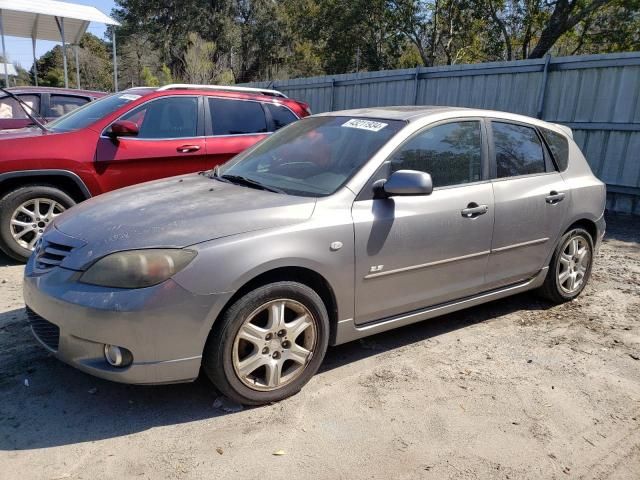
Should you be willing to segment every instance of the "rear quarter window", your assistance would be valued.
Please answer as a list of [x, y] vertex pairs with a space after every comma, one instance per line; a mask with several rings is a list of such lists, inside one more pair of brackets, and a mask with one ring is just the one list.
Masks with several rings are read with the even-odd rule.
[[549, 148], [559, 170], [560, 171], [566, 170], [568, 166], [568, 155], [569, 147], [567, 138], [563, 135], [548, 129], [540, 128], [541, 133]]
[[292, 123], [299, 119], [287, 108], [281, 105], [267, 103], [263, 105], [265, 105], [270, 114], [273, 121], [274, 130], [277, 130], [291, 123]]

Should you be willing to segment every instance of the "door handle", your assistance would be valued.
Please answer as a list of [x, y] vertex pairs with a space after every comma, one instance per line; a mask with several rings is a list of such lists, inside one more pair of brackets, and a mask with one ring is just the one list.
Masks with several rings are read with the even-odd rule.
[[184, 145], [179, 147], [178, 146], [177, 151], [180, 153], [187, 153], [194, 152], [200, 150], [201, 147], [198, 145]]
[[489, 206], [484, 204], [480, 205], [474, 202], [472, 202], [467, 205], [467, 208], [461, 210], [461, 215], [466, 218], [474, 218], [478, 216], [482, 215], [488, 212]]
[[556, 204], [562, 201], [565, 197], [565, 193], [563, 192], [551, 191], [549, 195], [545, 198], [546, 203], [551, 204]]

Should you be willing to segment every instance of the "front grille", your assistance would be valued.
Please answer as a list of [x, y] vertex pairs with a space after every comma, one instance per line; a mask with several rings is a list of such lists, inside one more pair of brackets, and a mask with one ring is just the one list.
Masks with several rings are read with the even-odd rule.
[[74, 246], [53, 241], [43, 237], [40, 243], [36, 248], [35, 259], [35, 268], [41, 272], [51, 269], [61, 264], [62, 262], [74, 248]]
[[43, 343], [51, 349], [55, 351], [58, 351], [60, 331], [59, 327], [52, 323], [44, 319], [28, 307], [26, 309], [27, 316], [34, 335]]

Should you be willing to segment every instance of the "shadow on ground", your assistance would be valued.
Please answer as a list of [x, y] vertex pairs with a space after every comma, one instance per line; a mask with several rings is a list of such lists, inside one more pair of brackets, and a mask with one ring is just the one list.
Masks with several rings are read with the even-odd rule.
[[[0, 346], [0, 445], [0, 450], [23, 450], [59, 446], [127, 435], [156, 427], [209, 419], [228, 414], [212, 406], [218, 395], [206, 378], [200, 378], [195, 383], [158, 386], [132, 386], [100, 380], [78, 371], [58, 361], [41, 348], [31, 336], [23, 310], [15, 310], [0, 314]], [[321, 371], [330, 371], [352, 362], [441, 335], [480, 322], [484, 322], [521, 309], [535, 310], [546, 308], [546, 304], [532, 295], [522, 295], [474, 308], [329, 349]]]
[[[32, 338], [22, 308], [0, 314], [0, 418], [0, 450], [25, 450], [58, 446], [111, 438], [148, 430], [154, 427], [172, 425], [211, 419], [227, 414], [213, 407], [217, 394], [209, 382], [202, 378], [191, 384], [156, 386], [135, 386], [113, 383], [94, 378], [65, 365], [48, 355]], [[381, 334], [329, 349], [321, 370], [325, 372], [340, 368], [349, 363], [386, 352], [482, 322], [490, 321], [520, 310], [534, 311], [547, 309], [550, 305], [530, 293], [526, 293]], [[627, 242], [640, 242], [640, 218], [617, 216], [609, 218], [609, 238]]]

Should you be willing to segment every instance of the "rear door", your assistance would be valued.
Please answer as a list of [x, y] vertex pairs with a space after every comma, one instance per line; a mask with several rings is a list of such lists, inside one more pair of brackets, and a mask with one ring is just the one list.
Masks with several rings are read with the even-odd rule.
[[493, 186], [495, 202], [495, 223], [487, 279], [488, 287], [493, 288], [517, 282], [531, 277], [543, 268], [550, 252], [556, 244], [568, 209], [570, 192], [561, 176], [557, 171], [536, 129], [529, 125], [499, 120], [488, 122], [492, 140], [492, 152]]
[[202, 104], [201, 97], [188, 95], [177, 95], [153, 99], [135, 108], [119, 119], [135, 122], [139, 128], [139, 134], [134, 137], [121, 137], [115, 140], [107, 136], [109, 126], [99, 139], [96, 156], [96, 170], [99, 175], [104, 190], [110, 190], [142, 182], [202, 170], [206, 167], [205, 152], [204, 123], [202, 117]]
[[221, 164], [248, 148], [268, 135], [271, 129], [262, 103], [254, 100], [244, 100], [209, 96], [205, 102], [207, 126], [206, 151], [208, 169]]
[[388, 171], [373, 178], [387, 178], [390, 173], [397, 170], [420, 170], [431, 174], [434, 186], [433, 194], [426, 196], [401, 196], [384, 199], [359, 199], [354, 203], [352, 212], [355, 232], [356, 290], [356, 323], [361, 324], [471, 295], [483, 290], [494, 220], [493, 193], [488, 176], [487, 150], [482, 133], [482, 122], [478, 119], [461, 119], [427, 127], [409, 139], [393, 154], [385, 166]]

